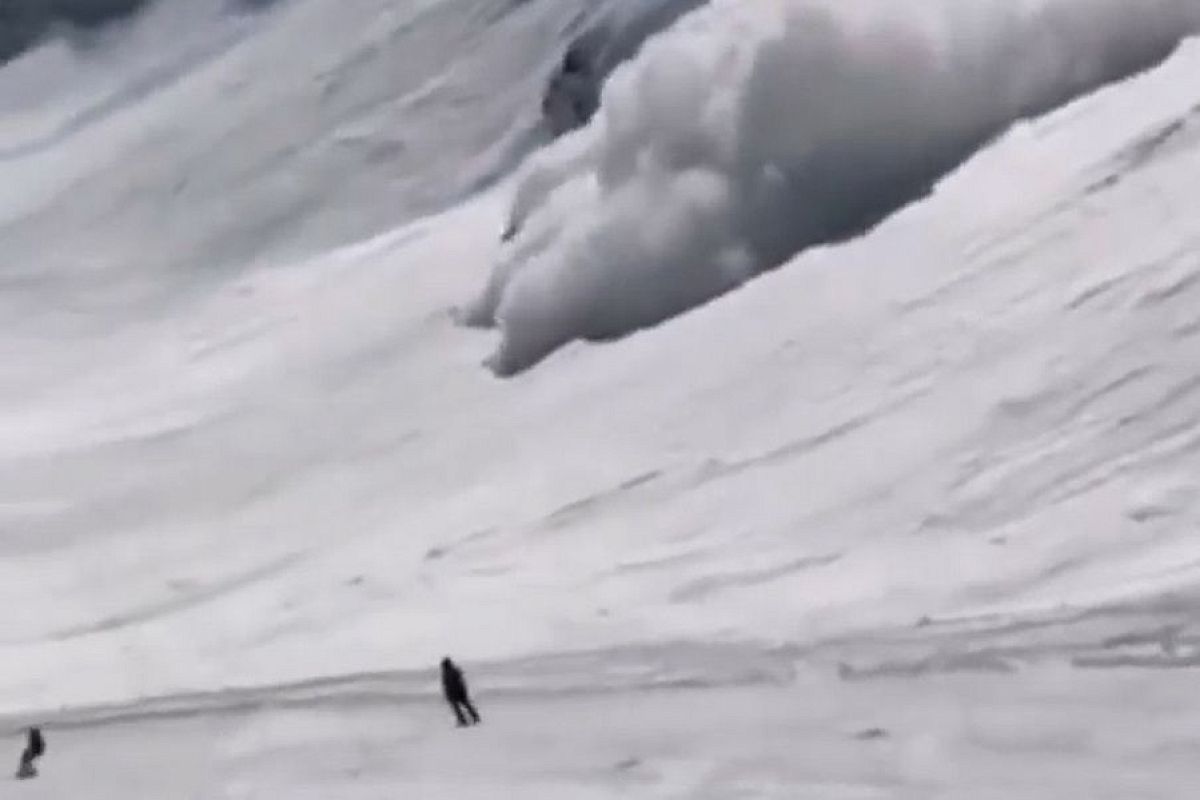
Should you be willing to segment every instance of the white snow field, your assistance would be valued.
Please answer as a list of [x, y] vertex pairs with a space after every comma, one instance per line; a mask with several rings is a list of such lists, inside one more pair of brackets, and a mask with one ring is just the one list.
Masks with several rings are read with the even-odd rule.
[[[54, 41], [0, 68], [0, 724], [16, 765], [21, 725], [43, 722], [50, 747], [39, 780], [5, 783], [0, 797], [175, 798], [1192, 798], [1200, 768], [1200, 40], [1200, 2], [1096, 0], [713, 0], [658, 35], [612, 76], [590, 126], [551, 144], [539, 115], [545, 86], [579, 32], [634, 0], [284, 0], [252, 15], [215, 0], [165, 0], [83, 51]], [[447, 652], [462, 661], [480, 697], [483, 727], [452, 730], [431, 667]]]

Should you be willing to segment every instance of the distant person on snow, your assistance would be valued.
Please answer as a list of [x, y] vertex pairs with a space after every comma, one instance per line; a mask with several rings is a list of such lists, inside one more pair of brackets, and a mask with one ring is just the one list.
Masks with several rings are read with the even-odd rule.
[[465, 727], [469, 725], [481, 723], [481, 719], [469, 696], [469, 691], [462, 670], [447, 656], [441, 663], [441, 679], [444, 696], [454, 712], [458, 727]]
[[43, 735], [38, 727], [32, 727], [28, 729], [26, 745], [21, 755], [19, 767], [17, 773], [17, 778], [22, 779], [37, 777], [36, 761], [45, 753], [45, 743]]

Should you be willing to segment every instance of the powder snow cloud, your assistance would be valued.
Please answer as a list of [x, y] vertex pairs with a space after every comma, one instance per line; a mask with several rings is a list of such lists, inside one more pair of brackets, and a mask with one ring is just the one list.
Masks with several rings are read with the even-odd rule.
[[599, 113], [588, 127], [548, 148], [528, 165], [513, 198], [510, 227], [516, 234], [497, 262], [488, 284], [464, 313], [468, 323], [499, 327], [502, 341], [490, 364], [501, 375], [523, 370], [571, 340], [612, 338], [655, 324], [718, 296], [809, 247], [853, 237], [928, 191], [937, 180], [1014, 122], [1155, 64], [1200, 26], [1200, 0], [858, 0], [713, 0], [652, 41], [606, 84]]

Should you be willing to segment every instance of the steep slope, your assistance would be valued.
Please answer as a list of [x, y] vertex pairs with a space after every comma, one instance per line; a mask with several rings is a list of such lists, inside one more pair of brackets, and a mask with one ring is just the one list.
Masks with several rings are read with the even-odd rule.
[[853, 245], [809, 253], [782, 271], [672, 325], [605, 348], [573, 348], [522, 379], [497, 383], [476, 367], [488, 341], [454, 326], [445, 309], [486, 271], [503, 206], [489, 197], [372, 242], [287, 268], [249, 273], [167, 321], [148, 320], [88, 350], [100, 367], [45, 382], [37, 404], [11, 404], [5, 414], [3, 606], [40, 612], [5, 618], [5, 706], [32, 706], [426, 663], [447, 648], [477, 659], [672, 640], [810, 642], [860, 629], [908, 627], [919, 618], [1001, 613], [997, 624], [1054, 611], [1147, 599], [1195, 586], [1197, 414], [1196, 217], [1188, 211], [1200, 163], [1194, 75], [1200, 54], [1192, 45], [1164, 68], [1014, 132], [920, 204]]
[[[75, 53], [60, 44], [32, 53], [0, 72], [0, 108], [6, 111], [0, 139], [0, 227], [9, 279], [42, 286], [52, 301], [117, 320], [158, 311], [180, 290], [205, 289], [248, 266], [297, 258], [367, 236], [456, 202], [502, 174], [540, 137], [539, 99], [550, 67], [560, 56], [581, 3], [508, 3], [488, 12], [467, 1], [406, 3], [375, 0], [333, 10], [327, 2], [296, 0], [259, 15], [232, 14], [224, 0], [158, 3], [111, 47]], [[321, 41], [319, 53], [296, 43]]]

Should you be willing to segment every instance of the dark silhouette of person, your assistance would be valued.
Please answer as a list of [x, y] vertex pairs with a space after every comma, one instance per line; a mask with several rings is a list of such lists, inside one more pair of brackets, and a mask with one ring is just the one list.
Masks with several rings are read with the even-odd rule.
[[46, 747], [44, 738], [41, 731], [37, 726], [28, 728], [26, 745], [21, 755], [19, 767], [17, 773], [17, 777], [23, 779], [32, 778], [37, 776], [36, 762], [45, 752]]
[[458, 727], [464, 727], [482, 722], [480, 716], [470, 698], [469, 692], [463, 672], [450, 658], [446, 656], [441, 663], [441, 679], [443, 691], [446, 700], [451, 707], [456, 717]]

